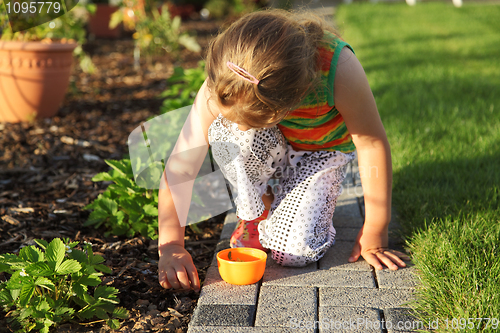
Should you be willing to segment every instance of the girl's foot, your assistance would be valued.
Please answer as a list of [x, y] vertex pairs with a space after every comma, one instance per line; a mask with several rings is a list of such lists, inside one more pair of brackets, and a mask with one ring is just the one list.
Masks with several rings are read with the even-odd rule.
[[262, 215], [256, 219], [250, 221], [246, 221], [239, 218], [239, 222], [238, 226], [232, 234], [230, 240], [230, 244], [231, 248], [242, 247], [247, 247], [259, 249], [267, 252], [269, 250], [261, 246], [259, 239], [259, 233], [257, 227], [261, 221], [265, 220], [269, 214], [269, 210], [264, 210]]

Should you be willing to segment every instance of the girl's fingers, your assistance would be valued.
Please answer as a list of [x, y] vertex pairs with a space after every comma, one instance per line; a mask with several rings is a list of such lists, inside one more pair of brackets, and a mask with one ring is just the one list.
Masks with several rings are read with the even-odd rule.
[[383, 252], [385, 253], [384, 254], [392, 260], [392, 262], [396, 263], [399, 267], [406, 267], [406, 265], [404, 262], [397, 253], [399, 251], [388, 250]]
[[178, 267], [176, 270], [176, 274], [178, 282], [179, 282], [180, 288], [187, 290], [189, 290], [191, 287], [189, 278], [187, 273], [184, 267], [182, 266], [183, 267]]
[[162, 287], [166, 289], [168, 289], [172, 288], [172, 287], [168, 281], [166, 272], [162, 271], [159, 275], [159, 282]]
[[359, 259], [360, 253], [361, 255], [360, 247], [359, 243], [356, 243], [354, 246], [352, 251], [348, 260], [350, 262], [355, 262]]
[[170, 286], [171, 288], [176, 289], [180, 289], [181, 286], [179, 282], [177, 277], [177, 273], [175, 269], [173, 268], [168, 268], [167, 271], [167, 282]]
[[189, 278], [191, 282], [191, 287], [192, 287], [194, 291], [199, 292], [200, 290], [200, 283], [198, 275], [196, 268], [191, 268], [188, 272]]
[[379, 270], [383, 269], [383, 266], [381, 265], [379, 260], [375, 254], [371, 253], [367, 253], [363, 255], [363, 257], [366, 261], [368, 264], [372, 265], [375, 269]]
[[410, 261], [411, 259], [408, 255], [399, 251], [394, 250], [390, 250], [392, 251], [390, 252], [394, 254], [403, 260]]
[[385, 253], [389, 253], [387, 251], [385, 252], [377, 252], [376, 255], [379, 260], [383, 263], [391, 270], [397, 270], [398, 268], [399, 267], [395, 264], [393, 262], [389, 257], [387, 257]]

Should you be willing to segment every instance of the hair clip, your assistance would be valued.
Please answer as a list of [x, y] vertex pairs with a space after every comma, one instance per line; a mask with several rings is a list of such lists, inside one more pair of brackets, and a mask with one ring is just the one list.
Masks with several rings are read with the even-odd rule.
[[228, 61], [226, 64], [228, 68], [240, 77], [253, 84], [258, 85], [260, 81], [258, 80], [252, 75], [245, 70], [231, 62]]

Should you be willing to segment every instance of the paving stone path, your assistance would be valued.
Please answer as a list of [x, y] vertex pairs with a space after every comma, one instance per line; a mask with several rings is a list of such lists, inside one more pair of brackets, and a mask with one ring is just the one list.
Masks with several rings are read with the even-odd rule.
[[[407, 268], [391, 271], [387, 269], [377, 271], [362, 258], [355, 263], [349, 263], [348, 259], [358, 232], [364, 221], [363, 195], [356, 160], [348, 167], [348, 175], [343, 184], [343, 192], [338, 201], [333, 221], [337, 234], [335, 243], [320, 261], [301, 268], [282, 267], [276, 264], [269, 253], [264, 277], [256, 284], [244, 286], [231, 285], [222, 280], [219, 274], [215, 257], [205, 279], [197, 306], [190, 323], [188, 333], [209, 332], [232, 332], [236, 333], [279, 332], [410, 332], [417, 325], [406, 304], [412, 300], [416, 282], [413, 265], [407, 261]], [[217, 250], [218, 251], [229, 247], [229, 238], [236, 225], [237, 219], [233, 212], [226, 217], [225, 224]]]

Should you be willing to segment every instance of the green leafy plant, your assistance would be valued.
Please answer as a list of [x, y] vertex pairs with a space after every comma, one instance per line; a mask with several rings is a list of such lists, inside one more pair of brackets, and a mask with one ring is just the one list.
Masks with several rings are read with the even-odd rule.
[[193, 52], [200, 52], [201, 48], [194, 37], [189, 35], [187, 32], [181, 30], [181, 18], [178, 16], [172, 18], [167, 5], [165, 4], [161, 7], [161, 11], [154, 6], [137, 6], [132, 9], [125, 7], [113, 14], [110, 23], [110, 28], [114, 28], [124, 20], [124, 16], [129, 10], [133, 10], [135, 20], [134, 27], [136, 31], [132, 36], [136, 41], [136, 47], [138, 47], [142, 54], [146, 55], [148, 61], [151, 61], [152, 56], [165, 54], [166, 51], [176, 59], [179, 57], [179, 53], [181, 46]]
[[233, 19], [254, 11], [263, 6], [264, 1], [244, 0], [208, 0], [204, 7], [204, 8], [208, 10], [210, 14], [210, 17], [217, 19], [221, 19], [228, 16]]
[[157, 239], [158, 219], [158, 190], [150, 190], [137, 186], [134, 180], [131, 164], [129, 159], [124, 159], [120, 160], [107, 160], [105, 161], [112, 169], [108, 172], [99, 173], [91, 179], [95, 182], [102, 181], [112, 181], [104, 193], [100, 194], [98, 198], [84, 208], [88, 210], [93, 210], [84, 225], [89, 226], [94, 225], [97, 229], [103, 224], [108, 231], [104, 235], [125, 235], [128, 237], [134, 237], [137, 233], [152, 239]]
[[[97, 228], [104, 226], [107, 230], [104, 235], [124, 235], [128, 237], [134, 237], [137, 233], [155, 240], [158, 236], [158, 189], [148, 189], [138, 186], [134, 178], [130, 158], [120, 160], [108, 160], [104, 161], [112, 168], [109, 172], [99, 173], [91, 179], [95, 182], [104, 181], [113, 182], [98, 198], [84, 208], [92, 211], [84, 225]], [[200, 63], [199, 68], [189, 69], [176, 68], [174, 74], [168, 81], [169, 87], [160, 97], [165, 99], [160, 112], [164, 113], [193, 104], [195, 95], [202, 85], [205, 79], [204, 64]], [[171, 120], [170, 129], [165, 135], [164, 146], [156, 150], [166, 152], [173, 147], [169, 147], [176, 138], [168, 137], [168, 132], [177, 133], [184, 124], [174, 116]], [[202, 233], [196, 225], [191, 223], [190, 228], [196, 233]], [[145, 163], [145, 161], [134, 161], [134, 163]], [[155, 179], [160, 179], [158, 174]], [[204, 220], [201, 215], [200, 220]]]
[[57, 237], [49, 243], [43, 240], [35, 240], [39, 247], [33, 245], [24, 247], [19, 251], [19, 255], [11, 254], [0, 254], [0, 271], [11, 275], [8, 281], [0, 283], [0, 304], [8, 314], [12, 321], [14, 327], [20, 332], [26, 332], [35, 331], [44, 333], [49, 332], [49, 328], [67, 321], [72, 321], [75, 317], [83, 322], [96, 317], [101, 321], [105, 321], [111, 328], [116, 329], [120, 327], [119, 319], [128, 319], [128, 310], [116, 306], [119, 302], [117, 296], [118, 290], [112, 287], [100, 286], [102, 273], [111, 273], [110, 269], [101, 263], [105, 260], [102, 256], [94, 255], [90, 243], [85, 243], [82, 250], [76, 248], [78, 242], [63, 241]]
[[198, 67], [190, 69], [184, 69], [181, 67], [177, 67], [174, 69], [174, 73], [168, 80], [169, 88], [162, 93], [159, 97], [164, 98], [163, 104], [160, 110], [162, 114], [194, 103], [194, 99], [198, 91], [201, 87], [206, 78], [205, 69], [205, 63], [201, 60]]

